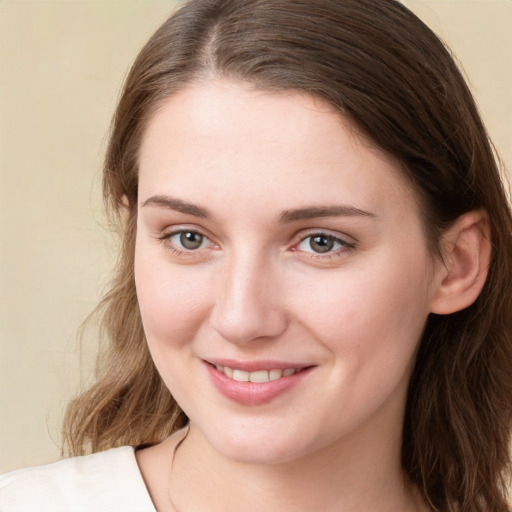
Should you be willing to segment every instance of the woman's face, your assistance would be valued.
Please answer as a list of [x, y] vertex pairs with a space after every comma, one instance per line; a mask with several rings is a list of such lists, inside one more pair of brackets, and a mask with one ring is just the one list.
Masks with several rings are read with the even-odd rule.
[[265, 93], [237, 83], [220, 81], [190, 87], [168, 99], [149, 124], [140, 153], [139, 203], [135, 266], [138, 299], [149, 348], [162, 378], [191, 421], [191, 425], [218, 451], [237, 460], [274, 462], [294, 459], [322, 448], [341, 446], [350, 440], [399, 439], [407, 385], [434, 291], [436, 268], [426, 247], [414, 192], [397, 171], [396, 164], [359, 137], [348, 122], [322, 101], [301, 93]]

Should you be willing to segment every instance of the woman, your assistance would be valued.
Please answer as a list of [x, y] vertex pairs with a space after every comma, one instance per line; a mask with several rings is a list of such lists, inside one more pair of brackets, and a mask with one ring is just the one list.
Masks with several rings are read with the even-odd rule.
[[196, 0], [187, 4], [162, 26], [140, 53], [128, 78], [113, 123], [104, 176], [105, 199], [124, 227], [122, 253], [114, 285], [102, 304], [103, 324], [111, 342], [96, 384], [69, 407], [64, 430], [71, 455], [98, 453], [7, 475], [2, 482], [2, 510], [59, 510], [149, 510], [168, 511], [225, 510], [505, 511], [512, 391], [511, 386], [512, 227], [510, 211], [492, 150], [470, 94], [451, 57], [435, 35], [398, 2], [391, 0], [296, 0]]

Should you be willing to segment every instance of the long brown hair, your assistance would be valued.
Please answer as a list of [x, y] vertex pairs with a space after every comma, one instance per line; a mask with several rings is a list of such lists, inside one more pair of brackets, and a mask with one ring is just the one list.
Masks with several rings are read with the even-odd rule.
[[96, 384], [70, 404], [65, 423], [65, 439], [72, 455], [119, 445], [158, 442], [188, 421], [159, 377], [147, 349], [138, 308], [133, 273], [139, 147], [148, 121], [165, 99], [191, 82], [216, 76], [249, 82], [267, 91], [303, 90], [334, 105], [372, 142], [400, 162], [401, 169], [418, 194], [427, 241], [435, 256], [441, 232], [463, 213], [482, 207], [489, 213], [492, 230], [492, 259], [486, 284], [475, 304], [453, 315], [429, 317], [410, 384], [403, 433], [402, 461], [405, 470], [433, 511], [509, 511], [505, 497], [510, 462], [508, 449], [512, 412], [512, 218], [493, 150], [467, 85], [448, 51], [428, 27], [396, 0], [194, 0], [186, 4], [159, 29], [139, 54], [127, 79], [114, 119], [104, 167], [104, 198], [113, 213], [126, 212], [120, 218], [123, 243], [118, 268], [110, 290], [99, 307], [104, 332], [110, 343], [102, 358]]

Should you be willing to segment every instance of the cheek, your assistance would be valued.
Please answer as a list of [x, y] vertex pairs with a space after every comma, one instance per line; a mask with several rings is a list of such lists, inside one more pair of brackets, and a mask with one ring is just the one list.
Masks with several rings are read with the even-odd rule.
[[[189, 359], [193, 359], [190, 350], [190, 342], [196, 335], [199, 328], [202, 324], [207, 310], [204, 286], [201, 286], [201, 276], [194, 276], [192, 272], [180, 270], [178, 273], [167, 261], [153, 255], [151, 250], [137, 248], [135, 255], [135, 280], [140, 311], [148, 347], [157, 370], [176, 401], [180, 404], [187, 404], [190, 400], [190, 396], [200, 395], [201, 391], [188, 377]], [[188, 386], [182, 386], [185, 381]]]
[[396, 253], [367, 262], [359, 268], [348, 269], [301, 287], [294, 295], [295, 305], [299, 320], [331, 351], [350, 373], [356, 373], [367, 367], [372, 371], [377, 368], [395, 368], [407, 366], [414, 355], [429, 312], [428, 306], [429, 288], [425, 270], [427, 262], [421, 253], [406, 260], [396, 260]]
[[160, 258], [152, 257], [151, 251], [138, 247], [135, 253], [135, 280], [138, 300], [145, 332], [148, 343], [151, 349], [157, 344], [180, 346], [190, 340], [196, 331], [205, 313], [208, 301], [206, 296], [203, 276], [190, 267], [173, 272], [173, 266]]

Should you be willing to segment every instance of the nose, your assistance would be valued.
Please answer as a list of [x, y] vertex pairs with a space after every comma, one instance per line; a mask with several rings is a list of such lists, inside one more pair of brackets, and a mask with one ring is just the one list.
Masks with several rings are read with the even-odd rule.
[[227, 261], [223, 272], [218, 276], [219, 290], [211, 316], [213, 329], [229, 342], [237, 344], [247, 344], [251, 342], [275, 339], [287, 329], [287, 316], [279, 290], [279, 284], [276, 270], [271, 265], [253, 257]]

